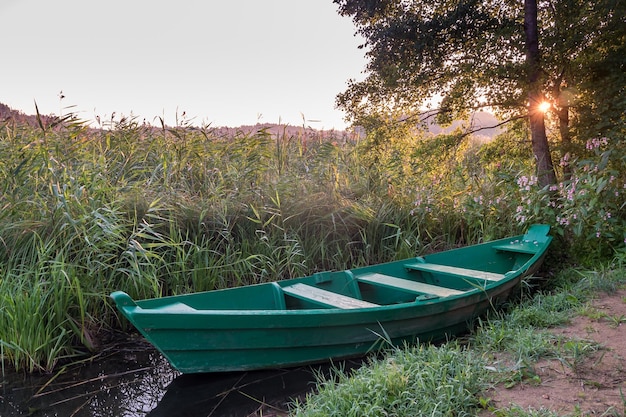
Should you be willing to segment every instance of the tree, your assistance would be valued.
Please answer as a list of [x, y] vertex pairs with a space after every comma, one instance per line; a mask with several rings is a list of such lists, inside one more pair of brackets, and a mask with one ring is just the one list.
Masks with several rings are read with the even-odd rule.
[[[369, 62], [366, 68], [367, 78], [361, 82], [351, 81], [348, 90], [339, 96], [338, 102], [353, 116], [376, 110], [394, 108], [408, 115], [419, 114], [424, 103], [434, 96], [442, 96], [439, 121], [443, 122], [463, 114], [470, 108], [486, 104], [478, 101], [482, 94], [492, 94], [491, 100], [502, 106], [517, 105], [508, 94], [518, 90], [517, 80], [521, 74], [519, 62], [509, 65], [511, 55], [520, 60], [519, 48], [523, 42], [522, 23], [509, 19], [510, 12], [496, 12], [508, 7], [497, 0], [490, 3], [473, 0], [451, 3], [441, 0], [430, 2], [405, 2], [398, 0], [367, 1], [361, 0], [335, 0], [342, 15], [351, 15], [357, 27], [357, 32], [364, 37]], [[490, 89], [494, 77], [502, 80], [503, 90]], [[523, 93], [517, 91], [515, 97]]]
[[553, 99], [553, 111], [557, 116], [564, 154], [570, 147], [570, 114], [578, 99], [575, 86], [584, 84], [594, 89], [582, 69], [591, 53], [585, 46], [601, 42], [607, 45], [624, 45], [619, 37], [606, 37], [606, 30], [624, 28], [620, 0], [601, 0], [595, 3], [578, 0], [525, 0], [524, 7], [514, 0], [464, 0], [452, 2], [444, 0], [421, 1], [391, 0], [336, 0], [341, 15], [352, 16], [358, 32], [365, 40], [363, 47], [369, 60], [364, 81], [351, 80], [346, 91], [338, 95], [337, 102], [355, 122], [364, 115], [383, 112], [408, 121], [420, 116], [432, 97], [441, 97], [437, 115], [438, 122], [443, 123], [466, 116], [468, 112], [483, 107], [493, 108], [504, 120], [528, 117], [539, 179], [542, 185], [553, 184], [556, 180], [544, 125], [544, 113], [536, 110], [536, 105], [545, 99]]
[[[539, 13], [538, 21], [543, 22], [541, 33], [543, 55], [541, 64], [545, 79], [545, 93], [552, 106], [550, 113], [557, 125], [561, 141], [560, 147], [561, 153], [566, 159], [577, 153], [575, 149], [591, 138], [601, 136], [617, 137], [616, 127], [624, 125], [624, 115], [626, 108], [626, 4], [618, 0], [599, 0], [592, 2], [584, 0], [543, 1]], [[563, 169], [565, 180], [569, 179], [571, 172], [567, 163]]]

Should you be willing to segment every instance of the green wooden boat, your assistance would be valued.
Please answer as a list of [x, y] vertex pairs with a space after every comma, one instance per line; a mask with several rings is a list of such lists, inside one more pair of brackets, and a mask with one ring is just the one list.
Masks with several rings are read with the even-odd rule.
[[169, 361], [173, 367], [183, 373], [253, 370], [295, 366], [364, 355], [380, 345], [383, 338], [395, 343], [440, 339], [466, 330], [471, 320], [503, 302], [523, 277], [533, 273], [539, 266], [552, 239], [547, 225], [533, 225], [526, 234], [429, 255], [344, 271], [317, 273], [311, 276], [243, 287], [137, 301], [121, 291], [110, 294], [119, 310]]

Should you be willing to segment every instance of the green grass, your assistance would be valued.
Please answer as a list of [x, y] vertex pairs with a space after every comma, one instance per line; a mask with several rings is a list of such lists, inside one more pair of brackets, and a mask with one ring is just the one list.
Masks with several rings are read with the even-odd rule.
[[479, 393], [485, 389], [487, 384], [486, 373], [483, 360], [451, 343], [440, 347], [422, 346], [392, 350], [384, 358], [373, 360], [350, 375], [344, 372], [336, 372], [333, 379], [322, 380], [318, 385], [318, 394], [309, 395], [304, 403], [296, 402], [292, 415], [299, 417], [350, 417], [415, 416], [419, 415], [442, 416], [470, 416], [480, 404]]

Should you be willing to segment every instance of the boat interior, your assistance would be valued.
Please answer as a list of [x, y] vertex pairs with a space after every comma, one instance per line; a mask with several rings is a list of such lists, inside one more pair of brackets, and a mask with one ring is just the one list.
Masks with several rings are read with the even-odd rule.
[[547, 239], [547, 230], [541, 229], [531, 229], [526, 235], [508, 240], [501, 240], [424, 256], [348, 270], [333, 272], [329, 271], [319, 272], [306, 277], [243, 287], [148, 300], [137, 302], [140, 307], [162, 311], [225, 310], [266, 310], [335, 309], [362, 309], [403, 303], [424, 302], [462, 295], [472, 291], [480, 291], [510, 276], [516, 276], [526, 270], [542, 247], [542, 243]]

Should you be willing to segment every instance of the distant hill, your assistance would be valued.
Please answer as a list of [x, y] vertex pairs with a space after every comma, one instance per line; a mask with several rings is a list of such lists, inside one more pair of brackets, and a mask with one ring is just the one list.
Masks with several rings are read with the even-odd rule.
[[[211, 129], [217, 136], [232, 136], [239, 133], [246, 134], [253, 134], [264, 130], [273, 137], [290, 137], [305, 136], [309, 138], [314, 137], [321, 139], [338, 139], [343, 141], [356, 138], [364, 134], [363, 130], [358, 128], [348, 130], [318, 130], [308, 126], [301, 126], [283, 125], [268, 123], [258, 123], [254, 125], [244, 125], [237, 127], [216, 127]], [[429, 132], [434, 135], [451, 132], [458, 128], [469, 131], [475, 131], [474, 136], [480, 138], [491, 139], [503, 130], [499, 127], [495, 127], [500, 121], [491, 113], [481, 111], [473, 114], [468, 121], [455, 121], [450, 126], [444, 127], [431, 122], [432, 118], [427, 114], [424, 118]], [[4, 104], [0, 102], [0, 122], [12, 121], [38, 127], [37, 115], [27, 115]], [[49, 125], [57, 116], [40, 115], [44, 124]]]
[[450, 126], [444, 127], [440, 126], [429, 120], [432, 120], [431, 115], [426, 115], [425, 118], [429, 132], [435, 135], [449, 133], [460, 127], [464, 131], [474, 131], [473, 135], [477, 137], [484, 137], [490, 139], [503, 132], [502, 127], [496, 127], [500, 122], [493, 114], [482, 111], [474, 112], [468, 121], [454, 121]]
[[[18, 124], [27, 124], [34, 127], [38, 126], [37, 115], [27, 115], [19, 111], [11, 109], [10, 107], [0, 102], [0, 122], [6, 122], [13, 121]], [[42, 122], [48, 124], [57, 118], [54, 116], [40, 115]]]
[[[301, 126], [283, 125], [268, 123], [258, 123], [254, 125], [245, 125], [237, 127], [217, 127], [209, 129], [218, 136], [232, 136], [238, 134], [253, 134], [261, 131], [265, 131], [273, 137], [290, 137], [305, 136], [308, 138], [316, 137], [322, 139], [348, 139], [353, 134], [344, 130], [318, 130], [308, 126]], [[27, 115], [19, 111], [11, 109], [7, 104], [0, 103], [0, 123], [5, 122], [14, 122], [20, 124], [26, 124], [35, 127], [39, 125], [36, 115]], [[40, 115], [41, 119], [46, 126], [58, 118], [57, 116]]]
[[345, 130], [321, 130], [315, 129], [309, 126], [304, 126], [282, 125], [270, 123], [259, 123], [254, 125], [244, 125], [237, 127], [221, 127], [213, 128], [212, 131], [218, 135], [231, 136], [238, 133], [249, 134], [265, 131], [273, 137], [292, 137], [305, 136], [309, 138], [313, 137], [317, 137], [321, 139], [340, 139], [345, 140], [351, 138], [354, 134]]

